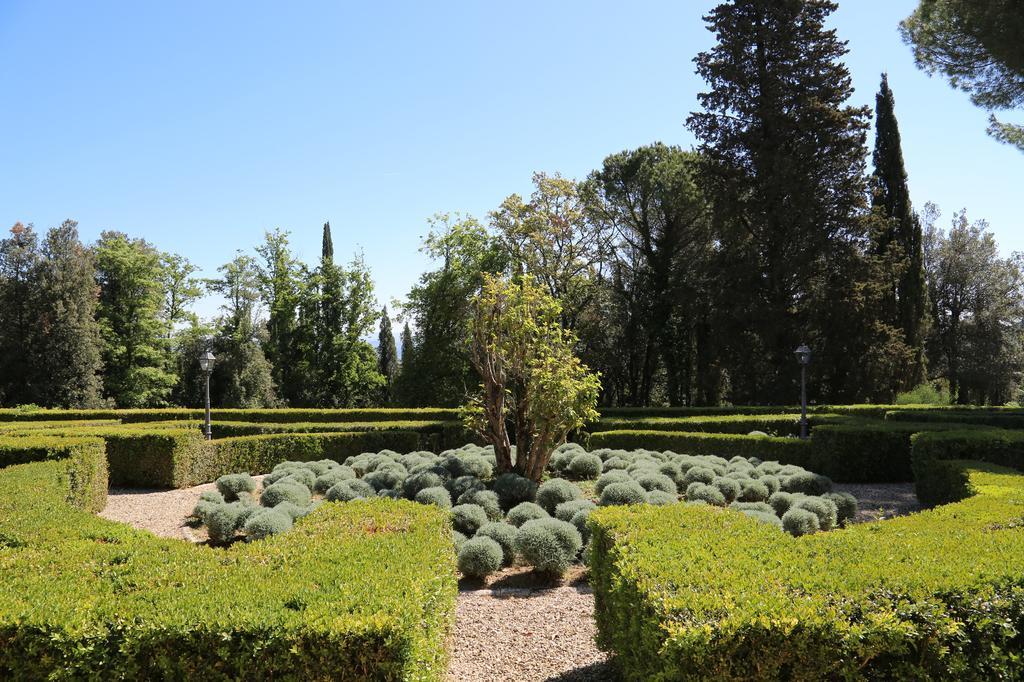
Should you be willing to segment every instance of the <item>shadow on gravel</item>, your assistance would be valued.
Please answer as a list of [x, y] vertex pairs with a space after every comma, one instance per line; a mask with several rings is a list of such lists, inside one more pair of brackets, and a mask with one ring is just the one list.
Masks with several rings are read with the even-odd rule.
[[610, 662], [601, 662], [577, 668], [563, 673], [559, 675], [547, 678], [546, 682], [619, 682], [621, 679], [614, 667]]

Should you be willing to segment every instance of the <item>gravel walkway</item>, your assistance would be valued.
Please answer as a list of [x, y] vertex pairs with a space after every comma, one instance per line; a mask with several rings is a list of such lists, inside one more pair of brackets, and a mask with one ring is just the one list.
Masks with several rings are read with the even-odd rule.
[[[515, 567], [490, 578], [485, 586], [463, 584], [459, 597], [449, 676], [451, 682], [489, 681], [610, 682], [618, 679], [606, 656], [594, 644], [593, 596], [581, 570], [567, 577], [568, 584], [557, 586], [541, 583], [525, 569]], [[202, 541], [206, 534], [183, 525], [202, 491], [216, 488], [212, 483], [188, 489], [173, 490], [110, 489], [107, 506], [100, 515], [110, 520], [127, 523], [165, 537]], [[872, 521], [920, 510], [911, 484], [836, 485], [834, 489], [854, 494], [860, 505], [857, 521]]]

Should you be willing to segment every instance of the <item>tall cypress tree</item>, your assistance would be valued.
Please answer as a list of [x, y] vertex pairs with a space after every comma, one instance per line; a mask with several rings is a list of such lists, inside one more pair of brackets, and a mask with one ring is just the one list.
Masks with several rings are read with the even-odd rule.
[[853, 91], [849, 72], [841, 61], [848, 49], [824, 23], [837, 6], [829, 0], [733, 0], [717, 6], [706, 18], [719, 44], [695, 58], [698, 73], [710, 84], [710, 90], [698, 96], [704, 111], [690, 115], [688, 125], [700, 142], [699, 151], [705, 158], [705, 185], [714, 205], [722, 257], [732, 264], [735, 279], [724, 286], [722, 300], [717, 304], [730, 328], [723, 330], [732, 369], [730, 376], [735, 401], [778, 402], [796, 398], [793, 350], [802, 340], [811, 343], [818, 351], [818, 376], [836, 372], [830, 366], [849, 354], [847, 332], [823, 320], [834, 302], [829, 300], [829, 278], [838, 276], [864, 232], [862, 215], [866, 209], [865, 150], [868, 109], [846, 105]]
[[888, 83], [887, 74], [883, 74], [879, 91], [876, 97], [876, 138], [873, 156], [872, 203], [876, 211], [880, 211], [887, 222], [876, 238], [875, 249], [878, 254], [893, 251], [901, 261], [898, 271], [898, 281], [894, 282], [892, 300], [894, 307], [891, 324], [902, 330], [905, 343], [914, 352], [915, 362], [907, 370], [903, 382], [906, 389], [925, 380], [924, 340], [927, 332], [927, 307], [921, 223], [912, 210], [893, 94]]
[[94, 407], [100, 402], [102, 385], [100, 373], [102, 367], [100, 330], [96, 320], [97, 298], [93, 260], [89, 252], [79, 239], [76, 221], [68, 220], [49, 231], [43, 243], [38, 279], [35, 313], [39, 334], [31, 354], [35, 360], [35, 400], [45, 406]]
[[32, 364], [26, 356], [29, 352], [37, 335], [35, 307], [37, 298], [38, 263], [40, 258], [38, 238], [31, 224], [26, 226], [19, 222], [10, 229], [11, 236], [0, 242], [0, 394], [5, 405], [29, 404], [36, 401]]
[[385, 378], [384, 395], [384, 403], [389, 404], [394, 400], [394, 386], [398, 373], [398, 361], [396, 345], [388, 311], [386, 306], [382, 309], [377, 349], [378, 359], [378, 371]]

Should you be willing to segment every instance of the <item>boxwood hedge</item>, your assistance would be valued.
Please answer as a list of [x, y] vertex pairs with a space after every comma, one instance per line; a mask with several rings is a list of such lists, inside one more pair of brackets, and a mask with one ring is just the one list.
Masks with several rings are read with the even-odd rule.
[[445, 643], [453, 622], [456, 587], [451, 525], [443, 511], [413, 503], [380, 499], [319, 507], [287, 533], [222, 550], [164, 539], [98, 518], [79, 507], [95, 506], [95, 500], [69, 505], [69, 460], [85, 455], [102, 458], [101, 444], [75, 443], [62, 459], [4, 466], [0, 478], [0, 679], [389, 679], [438, 680], [445, 676]]
[[[948, 467], [958, 468], [974, 495], [959, 502], [906, 517], [796, 538], [747, 516], [713, 508], [682, 505], [603, 508], [590, 513], [592, 536], [591, 580], [595, 590], [599, 645], [615, 654], [615, 660], [628, 680], [736, 679], [1017, 679], [1024, 671], [1019, 652], [1024, 641], [1024, 537], [1020, 525], [1024, 493], [1024, 474], [990, 464], [949, 462]], [[943, 438], [937, 433], [918, 438]]]

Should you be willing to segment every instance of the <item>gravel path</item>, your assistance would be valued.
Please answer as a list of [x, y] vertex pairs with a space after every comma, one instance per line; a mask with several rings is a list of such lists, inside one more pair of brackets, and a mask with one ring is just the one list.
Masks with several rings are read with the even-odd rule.
[[[485, 589], [464, 584], [458, 597], [456, 629], [448, 675], [451, 682], [487, 681], [609, 682], [617, 679], [614, 669], [594, 643], [593, 596], [580, 570], [568, 575], [565, 585], [556, 586], [540, 583], [524, 568], [506, 570], [488, 580]], [[127, 523], [165, 537], [202, 541], [206, 535], [183, 524], [202, 491], [215, 489], [213, 483], [182, 490], [110, 489], [107, 506], [100, 515], [110, 520]], [[920, 510], [912, 484], [837, 485], [835, 490], [852, 493], [860, 503], [857, 521], [872, 521]]]

